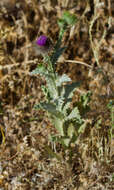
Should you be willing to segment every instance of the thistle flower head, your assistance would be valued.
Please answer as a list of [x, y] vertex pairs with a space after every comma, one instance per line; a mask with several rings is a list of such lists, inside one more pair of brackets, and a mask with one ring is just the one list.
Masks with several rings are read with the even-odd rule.
[[38, 38], [34, 44], [33, 47], [34, 50], [36, 55], [43, 54], [41, 55], [46, 55], [47, 54], [51, 51], [53, 47], [53, 43], [52, 42], [49, 38], [44, 35], [42, 35], [39, 37]]
[[42, 35], [37, 39], [36, 44], [39, 46], [45, 46], [48, 38], [46, 36]]

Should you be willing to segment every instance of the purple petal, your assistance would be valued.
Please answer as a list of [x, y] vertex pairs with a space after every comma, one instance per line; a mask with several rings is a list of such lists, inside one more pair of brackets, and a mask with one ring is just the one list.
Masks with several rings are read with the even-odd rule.
[[37, 39], [36, 44], [40, 46], [45, 46], [47, 39], [47, 37], [43, 35], [41, 36]]

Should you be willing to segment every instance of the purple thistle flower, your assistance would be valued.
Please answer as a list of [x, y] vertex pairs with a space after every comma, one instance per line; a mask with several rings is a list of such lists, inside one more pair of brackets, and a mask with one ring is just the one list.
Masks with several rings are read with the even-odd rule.
[[41, 36], [37, 39], [36, 44], [40, 46], [45, 46], [46, 44], [46, 42], [48, 38], [45, 36], [43, 35]]
[[36, 56], [41, 54], [44, 55], [48, 54], [51, 49], [52, 51], [53, 45], [53, 44], [51, 40], [47, 37], [45, 35], [41, 35], [40, 38], [39, 36], [35, 43], [33, 43], [33, 49], [35, 53]]

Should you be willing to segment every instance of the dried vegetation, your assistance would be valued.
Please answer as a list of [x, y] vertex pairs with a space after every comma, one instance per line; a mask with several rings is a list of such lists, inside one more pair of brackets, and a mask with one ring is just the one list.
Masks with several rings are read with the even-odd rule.
[[[0, 148], [0, 189], [3, 190], [90, 190], [113, 190], [114, 180], [114, 141], [110, 136], [111, 123], [109, 110], [107, 108], [108, 101], [114, 98], [114, 69], [112, 53], [113, 51], [113, 45], [112, 8], [114, 5], [111, 0], [87, 0], [83, 1], [79, 0], [26, 0], [21, 1], [17, 0], [2, 0], [0, 3], [0, 90], [0, 139], [1, 143]], [[61, 16], [64, 10], [68, 10], [72, 13], [76, 13], [78, 20], [78, 24], [66, 33], [63, 42], [69, 47], [61, 57], [57, 66], [58, 73], [67, 73], [73, 80], [82, 81], [82, 85], [75, 94], [73, 101], [80, 96], [81, 92], [92, 91], [91, 110], [86, 116], [88, 119], [87, 127], [83, 133], [79, 138], [76, 145], [71, 147], [72, 159], [69, 159], [69, 152], [64, 150], [59, 144], [50, 144], [48, 137], [50, 133], [56, 133], [55, 129], [51, 126], [45, 113], [36, 111], [33, 107], [35, 103], [39, 102], [43, 97], [40, 86], [44, 82], [43, 78], [30, 75], [30, 72], [42, 61], [42, 57], [36, 57], [29, 46], [39, 35], [43, 34], [47, 35], [56, 42], [59, 30], [57, 23], [57, 19]], [[45, 147], [47, 144], [60, 155], [61, 160], [57, 160], [49, 155]], [[77, 63], [72, 63], [73, 60]]]

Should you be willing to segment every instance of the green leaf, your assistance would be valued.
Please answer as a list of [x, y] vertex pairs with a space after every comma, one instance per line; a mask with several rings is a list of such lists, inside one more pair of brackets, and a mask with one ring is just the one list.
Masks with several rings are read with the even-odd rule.
[[63, 112], [66, 117], [67, 115], [67, 111], [70, 107], [72, 100], [72, 98], [68, 98], [67, 100], [66, 98], [62, 107]]
[[66, 25], [67, 24], [65, 20], [61, 18], [57, 20], [59, 21], [57, 22], [60, 28], [64, 28]]
[[45, 66], [43, 64], [39, 64], [36, 69], [35, 69], [30, 73], [33, 74], [42, 74], [46, 73], [47, 75], [47, 70]]
[[63, 138], [59, 138], [58, 141], [60, 143], [64, 146], [68, 147], [70, 143], [70, 138], [68, 137], [61, 137]]
[[76, 88], [80, 86], [80, 82], [72, 82], [74, 83], [65, 85], [65, 94], [64, 95], [65, 99], [70, 98], [73, 96], [73, 92], [74, 92]]
[[[58, 93], [56, 87], [54, 78], [54, 74], [52, 72], [48, 72], [48, 70], [41, 64], [39, 65], [38, 66], [33, 72], [30, 73], [33, 74], [39, 74], [44, 77], [45, 77], [46, 83], [47, 81], [46, 87], [42, 86], [42, 89], [47, 99], [50, 100], [50, 98], [54, 99], [52, 98], [56, 98], [58, 97]], [[47, 98], [50, 97], [49, 99]]]
[[58, 96], [61, 96], [64, 100], [64, 93], [65, 91], [63, 86], [58, 86]]
[[[38, 66], [35, 70], [30, 73], [33, 74], [39, 74], [44, 77], [45, 77], [45, 79], [47, 83], [46, 87], [42, 86], [43, 91], [47, 99], [49, 100], [51, 98], [55, 98], [53, 97], [57, 98], [58, 95], [54, 79], [54, 73], [53, 73], [49, 71], [48, 70], [43, 64], [42, 64], [38, 65]], [[49, 99], [47, 98], [50, 97]]]
[[79, 134], [84, 132], [85, 129], [87, 124], [85, 121], [79, 128], [78, 131]]
[[66, 121], [71, 120], [76, 120], [77, 122], [81, 124], [82, 122], [82, 121], [79, 111], [77, 107], [76, 106], [66, 118]]
[[58, 98], [54, 100], [54, 104], [56, 105], [57, 110], [61, 112], [64, 101], [63, 97], [59, 96], [61, 97], [58, 97]]
[[58, 135], [50, 135], [49, 133], [49, 140], [51, 143], [56, 142], [58, 142], [58, 139], [60, 135], [56, 134]]
[[69, 25], [74, 25], [76, 23], [77, 19], [77, 17], [73, 14], [72, 14], [67, 11], [66, 10], [63, 14], [62, 19], [63, 20]]
[[54, 99], [58, 98], [58, 93], [57, 88], [55, 84], [55, 81], [53, 77], [46, 77], [46, 79], [47, 85], [46, 85], [50, 96], [53, 100]]
[[43, 93], [48, 101], [50, 102], [52, 99], [52, 97], [51, 97], [48, 89], [47, 86], [43, 85], [42, 84], [41, 88], [43, 92]]
[[38, 65], [36, 69], [34, 69], [31, 73], [31, 75], [37, 75], [35, 74], [40, 75], [44, 77], [45, 77], [46, 80], [50, 79], [48, 78], [52, 79], [53, 78], [52, 74], [53, 75], [50, 71], [49, 73], [47, 69], [44, 65], [40, 64], [41, 65]]
[[66, 74], [61, 75], [63, 76], [58, 76], [56, 81], [56, 85], [59, 87], [62, 86], [63, 83], [67, 82], [71, 82], [70, 76], [69, 78]]
[[85, 94], [81, 95], [81, 98], [80, 99], [83, 106], [85, 109], [87, 107], [91, 99], [92, 93], [93, 92], [88, 91], [90, 92], [88, 92]]
[[57, 129], [61, 136], [64, 136], [64, 132], [63, 128], [64, 120], [62, 119], [57, 118], [59, 117], [53, 117], [52, 122], [53, 120], [53, 124], [54, 124], [56, 129]]
[[53, 103], [42, 102], [39, 104], [35, 105], [35, 107], [33, 108], [38, 109], [43, 109], [47, 111], [53, 115], [59, 118], [63, 118], [64, 116], [62, 113], [57, 110], [56, 109], [56, 105], [52, 104]]
[[48, 90], [46, 86], [45, 85], [41, 85], [41, 88], [43, 92], [46, 97], [48, 96]]

